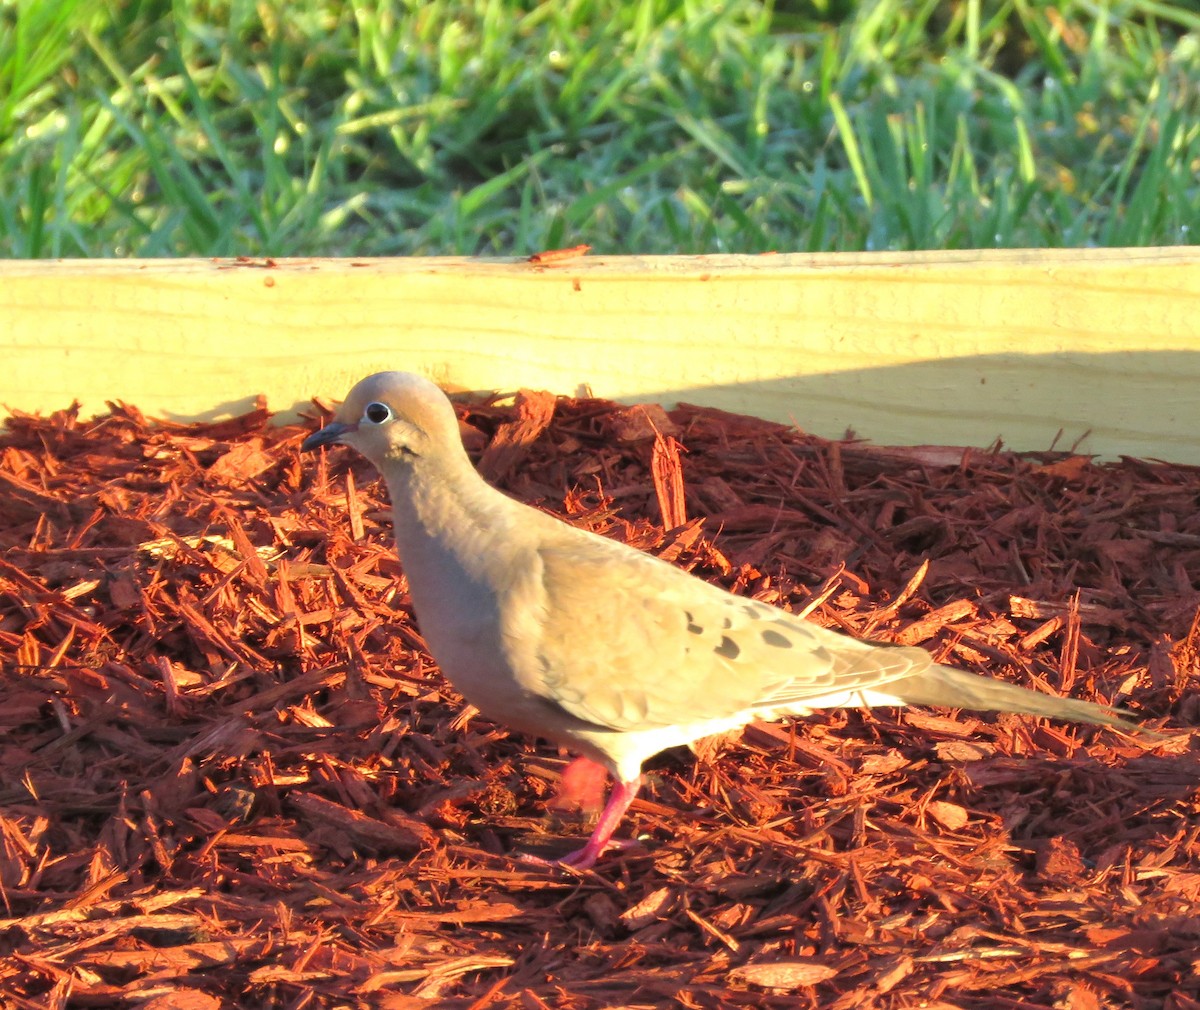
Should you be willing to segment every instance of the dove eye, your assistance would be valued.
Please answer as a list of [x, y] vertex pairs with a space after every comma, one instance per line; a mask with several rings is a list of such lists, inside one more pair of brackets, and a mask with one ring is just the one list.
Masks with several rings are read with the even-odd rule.
[[372, 402], [365, 407], [363, 418], [373, 424], [381, 424], [392, 418], [392, 412], [386, 405], [380, 402]]

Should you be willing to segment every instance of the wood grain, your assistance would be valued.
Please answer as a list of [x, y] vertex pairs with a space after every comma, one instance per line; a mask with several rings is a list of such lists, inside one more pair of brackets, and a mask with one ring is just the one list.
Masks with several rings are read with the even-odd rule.
[[11, 409], [49, 412], [79, 399], [90, 414], [117, 398], [158, 416], [205, 419], [241, 411], [264, 393], [273, 408], [289, 412], [315, 395], [338, 399], [364, 373], [387, 368], [417, 370], [455, 388], [582, 390], [626, 401], [698, 402], [779, 419], [830, 437], [852, 431], [883, 444], [1005, 444], [1022, 450], [1072, 446], [1106, 455], [1131, 454], [1200, 464], [1200, 252], [1190, 248], [693, 257], [589, 257], [543, 266], [520, 261], [449, 259], [220, 261], [23, 261], [0, 263], [0, 403]]

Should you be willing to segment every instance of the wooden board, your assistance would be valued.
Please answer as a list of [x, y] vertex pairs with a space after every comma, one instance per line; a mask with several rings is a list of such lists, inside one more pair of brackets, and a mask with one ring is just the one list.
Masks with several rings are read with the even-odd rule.
[[629, 400], [694, 401], [787, 421], [829, 437], [852, 431], [883, 444], [988, 445], [998, 438], [1018, 449], [1067, 448], [1200, 462], [1200, 250], [1158, 249], [692, 257], [586, 257], [551, 266], [471, 259], [214, 261], [207, 260], [0, 262], [0, 405], [45, 412], [79, 399], [89, 413], [118, 398], [156, 415], [183, 418], [217, 417], [246, 409], [261, 392], [275, 409], [289, 411], [316, 395], [339, 399], [362, 374], [385, 368], [417, 370], [462, 389], [536, 387]]

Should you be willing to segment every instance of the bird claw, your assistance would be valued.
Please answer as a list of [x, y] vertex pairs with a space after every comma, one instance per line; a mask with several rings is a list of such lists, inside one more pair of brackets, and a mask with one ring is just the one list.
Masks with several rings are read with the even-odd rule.
[[522, 863], [548, 868], [556, 867], [576, 871], [592, 869], [599, 858], [607, 852], [615, 850], [622, 852], [638, 846], [636, 840], [624, 840], [610, 839], [602, 847], [595, 849], [587, 845], [558, 858], [549, 859], [528, 853], [517, 854], [517, 860]]

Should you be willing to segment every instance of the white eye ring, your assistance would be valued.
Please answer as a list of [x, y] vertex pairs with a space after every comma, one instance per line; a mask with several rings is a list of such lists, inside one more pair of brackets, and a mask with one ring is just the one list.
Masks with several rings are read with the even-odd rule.
[[391, 410], [386, 404], [376, 401], [370, 403], [365, 407], [363, 415], [363, 420], [371, 424], [378, 425], [392, 419], [393, 415]]

